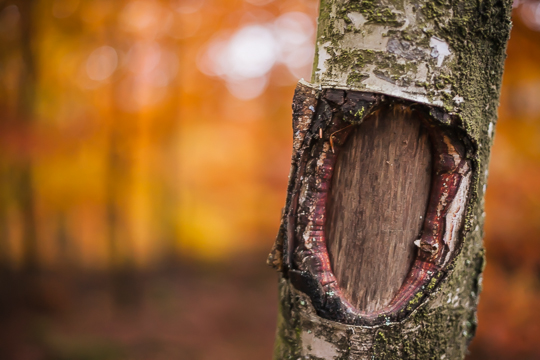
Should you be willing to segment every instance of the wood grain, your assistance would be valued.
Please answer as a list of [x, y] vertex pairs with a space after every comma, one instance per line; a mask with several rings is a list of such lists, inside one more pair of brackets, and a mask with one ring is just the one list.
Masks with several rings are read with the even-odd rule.
[[403, 283], [413, 262], [416, 251], [413, 241], [418, 238], [426, 211], [431, 184], [431, 153], [428, 133], [420, 121], [397, 105], [379, 111], [368, 118], [350, 134], [337, 159], [328, 201], [327, 233], [328, 249], [333, 271], [346, 299], [360, 311], [375, 312], [388, 305]]

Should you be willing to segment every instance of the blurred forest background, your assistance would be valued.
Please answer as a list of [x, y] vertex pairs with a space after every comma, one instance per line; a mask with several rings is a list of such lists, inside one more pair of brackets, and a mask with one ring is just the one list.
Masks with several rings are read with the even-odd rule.
[[[277, 275], [264, 264], [275, 235], [285, 195], [291, 148], [291, 98], [298, 78], [310, 78], [318, 0], [19, 0], [0, 0], [0, 360], [140, 360], [270, 359], [272, 350], [277, 309]], [[488, 260], [479, 310], [479, 328], [468, 359], [540, 359], [540, 90], [540, 2], [524, 1], [514, 3], [513, 23], [486, 200], [486, 244]]]

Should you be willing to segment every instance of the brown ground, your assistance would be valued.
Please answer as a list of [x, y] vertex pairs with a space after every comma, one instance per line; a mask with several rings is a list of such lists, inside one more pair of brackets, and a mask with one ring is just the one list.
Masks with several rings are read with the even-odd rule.
[[[35, 277], [3, 272], [0, 284], [0, 360], [7, 360], [241, 360], [270, 359], [273, 345], [277, 307], [277, 275], [264, 265], [264, 254], [252, 254], [250, 262], [242, 259], [219, 264], [204, 264], [183, 260], [173, 261], [175, 265], [153, 271], [120, 273], [115, 276], [102, 273], [85, 274], [67, 269], [57, 272], [43, 273]], [[504, 274], [496, 274], [488, 268], [486, 287], [482, 301], [479, 335], [471, 347], [472, 355], [466, 360], [487, 359], [540, 359], [539, 347], [534, 339], [537, 325], [523, 318], [521, 330], [503, 320], [496, 322], [497, 299], [489, 293], [499, 293], [491, 284], [491, 276], [499, 276], [493, 286], [497, 285]], [[522, 309], [532, 315], [539, 313], [534, 309]]]

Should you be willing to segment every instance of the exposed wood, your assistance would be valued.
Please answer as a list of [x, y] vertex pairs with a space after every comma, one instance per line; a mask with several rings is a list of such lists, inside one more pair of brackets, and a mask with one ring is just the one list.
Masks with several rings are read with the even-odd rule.
[[416, 251], [413, 241], [418, 238], [426, 212], [431, 178], [431, 157], [428, 133], [419, 120], [398, 105], [392, 109], [379, 112], [367, 119], [350, 134], [337, 160], [329, 201], [327, 225], [328, 233], [328, 248], [334, 273], [345, 296], [357, 309], [372, 312], [380, 309], [389, 304], [403, 283], [413, 261]]

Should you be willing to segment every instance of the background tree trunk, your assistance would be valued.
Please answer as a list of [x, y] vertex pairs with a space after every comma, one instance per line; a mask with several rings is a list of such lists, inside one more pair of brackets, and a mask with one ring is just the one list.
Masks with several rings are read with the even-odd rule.
[[[32, 48], [32, 44], [34, 28], [33, 14], [35, 7], [34, 0], [17, 2], [20, 13], [20, 37], [21, 67], [19, 83], [18, 106], [17, 120], [23, 131], [28, 132], [31, 124], [34, 120], [37, 81], [35, 57]], [[14, 193], [21, 216], [21, 223], [23, 250], [23, 267], [26, 272], [35, 273], [38, 267], [38, 252], [36, 226], [34, 196], [33, 177], [30, 156], [26, 155], [11, 169]]]
[[293, 100], [293, 154], [287, 200], [279, 233], [268, 262], [281, 272], [279, 317], [274, 359], [462, 359], [476, 329], [476, 310], [484, 265], [483, 234], [483, 206], [490, 149], [492, 142], [510, 22], [511, 1], [368, 1], [326, 0], [321, 2], [316, 53], [312, 84], [300, 81]]

